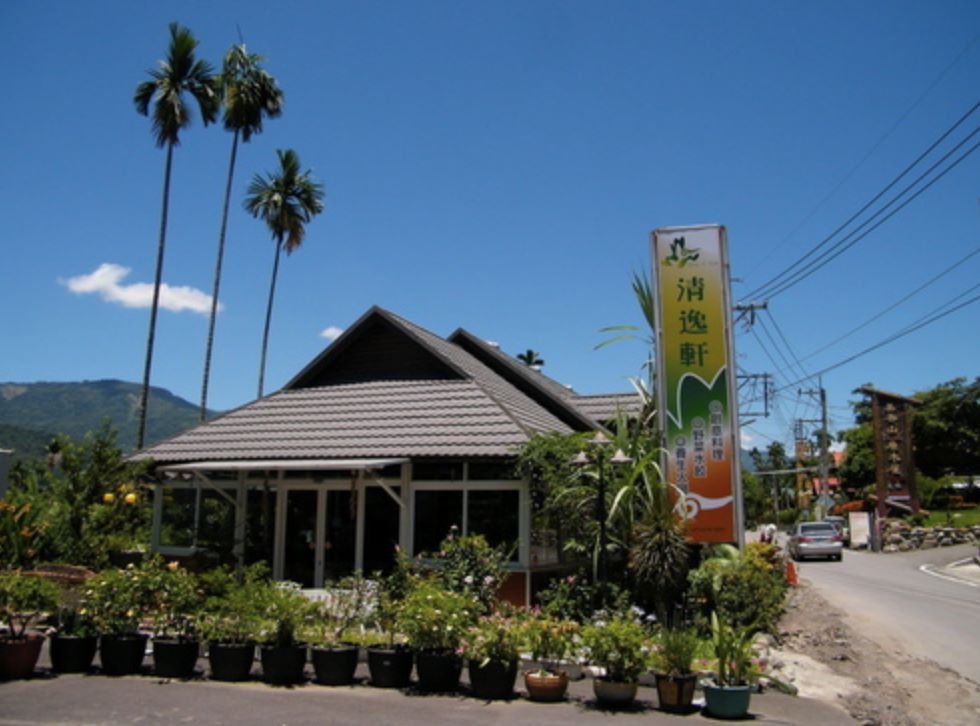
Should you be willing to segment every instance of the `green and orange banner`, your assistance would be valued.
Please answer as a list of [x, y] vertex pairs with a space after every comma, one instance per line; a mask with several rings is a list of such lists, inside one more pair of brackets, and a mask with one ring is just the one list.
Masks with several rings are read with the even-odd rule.
[[690, 541], [741, 543], [741, 504], [736, 387], [730, 313], [729, 276], [725, 229], [719, 225], [656, 229], [652, 236], [657, 324], [657, 390], [665, 443], [664, 470], [667, 482], [684, 495], [683, 506]]

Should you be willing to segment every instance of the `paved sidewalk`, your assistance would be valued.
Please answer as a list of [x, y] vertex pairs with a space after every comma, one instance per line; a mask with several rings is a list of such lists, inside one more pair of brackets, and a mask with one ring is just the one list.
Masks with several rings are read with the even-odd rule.
[[[720, 722], [696, 712], [681, 717], [656, 711], [656, 689], [641, 686], [638, 704], [630, 710], [617, 712], [601, 710], [595, 703], [588, 678], [571, 683], [568, 701], [557, 704], [537, 704], [520, 697], [507, 702], [485, 702], [462, 695], [429, 695], [372, 688], [362, 682], [352, 687], [323, 687], [311, 683], [289, 688], [267, 686], [257, 681], [239, 684], [227, 684], [204, 680], [166, 681], [148, 675], [114, 678], [97, 675], [43, 675], [30, 680], [0, 683], [0, 726], [51, 724], [226, 724], [238, 726], [278, 724], [328, 724], [366, 726], [385, 724], [486, 724], [529, 723], [559, 726], [580, 723], [608, 723], [615, 726]], [[776, 693], [752, 695], [751, 710], [753, 723], [814, 725], [854, 723], [843, 710], [823, 702]], [[364, 664], [359, 665], [358, 678], [367, 678]]]

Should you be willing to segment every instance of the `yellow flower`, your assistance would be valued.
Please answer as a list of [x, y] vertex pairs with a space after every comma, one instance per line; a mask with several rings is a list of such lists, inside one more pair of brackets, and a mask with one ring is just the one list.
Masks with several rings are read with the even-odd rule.
[[112, 503], [115, 499], [115, 495], [110, 492], [106, 492], [102, 498], [104, 503]]
[[126, 617], [131, 618], [135, 615], [135, 612], [132, 608], [126, 611]]
[[167, 566], [168, 570], [173, 571], [177, 570], [180, 564], [176, 561], [172, 561], [167, 564]]
[[124, 502], [131, 505], [137, 503], [137, 495], [131, 492], [126, 494], [124, 498]]
[[31, 535], [31, 531], [28, 526], [24, 526], [20, 531], [20, 535], [24, 538], [29, 538]]

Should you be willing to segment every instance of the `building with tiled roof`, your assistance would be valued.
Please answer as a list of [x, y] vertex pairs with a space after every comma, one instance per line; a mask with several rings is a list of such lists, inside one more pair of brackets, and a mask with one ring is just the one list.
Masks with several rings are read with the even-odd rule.
[[367, 312], [280, 390], [137, 453], [136, 458], [154, 460], [160, 483], [156, 488], [153, 528], [153, 549], [170, 556], [208, 553], [220, 559], [243, 562], [267, 559], [276, 577], [314, 587], [359, 569], [368, 573], [390, 566], [396, 544], [412, 555], [436, 549], [453, 525], [464, 533], [483, 533], [491, 543], [514, 546], [510, 598], [521, 601], [528, 599], [530, 571], [551, 564], [555, 553], [531, 545], [528, 485], [509, 472], [519, 448], [537, 433], [591, 431], [622, 413], [637, 414], [641, 403], [635, 394], [582, 396], [461, 328], [445, 339], [377, 306]]

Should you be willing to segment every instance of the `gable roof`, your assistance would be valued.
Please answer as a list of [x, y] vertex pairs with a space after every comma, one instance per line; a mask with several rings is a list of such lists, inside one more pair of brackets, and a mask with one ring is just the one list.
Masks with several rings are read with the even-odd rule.
[[599, 428], [591, 416], [575, 406], [573, 393], [543, 375], [538, 380], [483, 350], [490, 347], [464, 331], [458, 331], [450, 342], [382, 308], [374, 306], [279, 391], [136, 454], [133, 458], [152, 458], [162, 463], [233, 459], [254, 460], [379, 457], [509, 457], [536, 433], [585, 431]]

